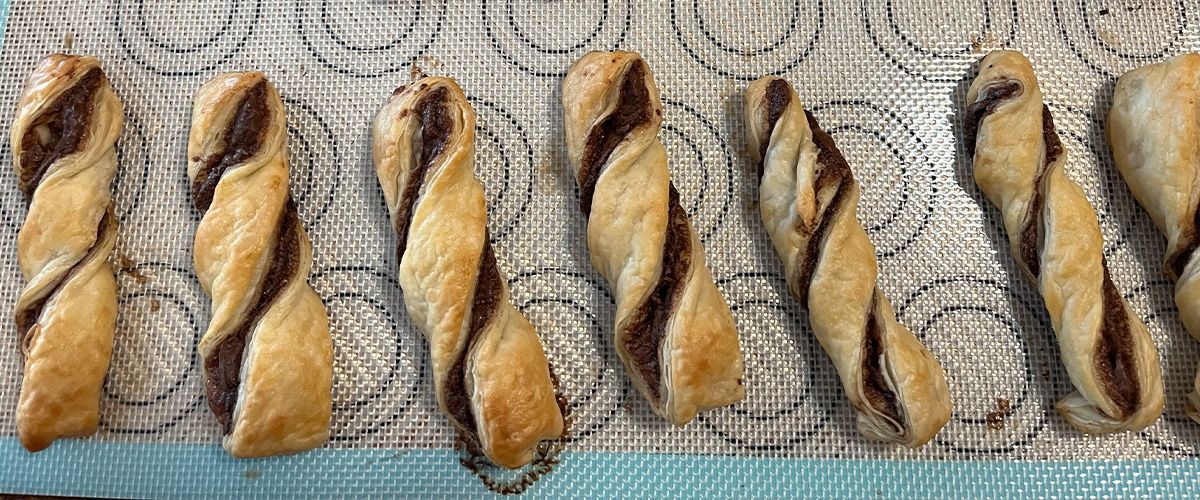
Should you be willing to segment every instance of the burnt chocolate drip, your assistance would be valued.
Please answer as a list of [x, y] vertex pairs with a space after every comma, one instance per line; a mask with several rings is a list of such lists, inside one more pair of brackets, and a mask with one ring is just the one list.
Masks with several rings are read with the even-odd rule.
[[[778, 78], [771, 81], [768, 85], [764, 97], [766, 105], [765, 120], [765, 128], [767, 132], [760, 145], [760, 158], [765, 162], [770, 139], [776, 124], [791, 101], [792, 95], [791, 87], [786, 80]], [[759, 178], [763, 175], [762, 163], [759, 164]]]
[[680, 204], [678, 193], [673, 184], [669, 186], [668, 215], [662, 258], [662, 269], [657, 282], [642, 304], [634, 310], [625, 324], [622, 339], [624, 349], [629, 357], [629, 361], [649, 388], [651, 400], [656, 403], [660, 400], [662, 379], [660, 357], [662, 345], [665, 340], [667, 325], [686, 286], [687, 278], [692, 266], [692, 243], [686, 213]]
[[793, 281], [796, 287], [794, 291], [803, 305], [807, 307], [808, 291], [814, 276], [816, 266], [822, 255], [824, 239], [837, 216], [844, 210], [853, 178], [852, 171], [830, 135], [821, 129], [817, 120], [811, 113], [805, 110], [805, 114], [812, 133], [812, 138], [818, 150], [817, 169], [813, 192], [819, 198], [821, 193], [830, 188], [836, 190], [827, 206], [818, 215], [818, 222], [804, 250], [802, 265], [793, 271], [797, 273]]
[[1167, 259], [1169, 271], [1173, 274], [1172, 279], [1178, 279], [1182, 277], [1187, 266], [1200, 244], [1200, 207], [1193, 208], [1193, 219], [1191, 222], [1192, 226], [1185, 229], [1180, 248]]
[[103, 71], [98, 68], [92, 68], [69, 89], [58, 96], [55, 101], [36, 117], [26, 130], [21, 140], [21, 158], [19, 187], [27, 197], [31, 197], [52, 164], [64, 157], [79, 151], [91, 135], [89, 124], [94, 108], [95, 97], [100, 87], [107, 81]]
[[1023, 90], [1020, 82], [1016, 80], [1007, 80], [987, 87], [983, 90], [983, 98], [976, 101], [968, 106], [964, 126], [965, 130], [964, 139], [968, 153], [973, 156], [975, 153], [978, 133], [984, 119], [999, 107], [1017, 96]]
[[485, 327], [493, 321], [500, 305], [502, 279], [500, 275], [492, 246], [487, 242], [485, 233], [485, 242], [479, 265], [479, 275], [474, 293], [470, 323], [466, 340], [448, 374], [444, 387], [443, 401], [447, 411], [458, 428], [465, 436], [469, 447], [478, 446], [478, 439], [475, 419], [470, 406], [470, 396], [467, 392], [465, 381], [466, 377], [466, 361], [474, 345], [480, 338]]
[[94, 258], [107, 258], [107, 256], [100, 257], [94, 254], [100, 251], [105, 235], [110, 229], [110, 225], [115, 223], [111, 205], [99, 222], [97, 227], [96, 238], [92, 245], [82, 258], [63, 274], [51, 290], [40, 299], [25, 308], [16, 311], [15, 316], [18, 332], [22, 338], [22, 352], [27, 356], [29, 351], [33, 337], [31, 333], [47, 303], [58, 294], [68, 281], [72, 279], [84, 265]]
[[238, 397], [243, 357], [250, 333], [286, 287], [295, 280], [300, 256], [299, 221], [295, 204], [289, 196], [277, 227], [276, 233], [277, 241], [270, 257], [270, 266], [244, 319], [205, 359], [206, 381], [206, 390], [209, 406], [227, 435], [232, 429], [232, 416]]
[[1049, 108], [1043, 105], [1043, 141], [1045, 148], [1045, 158], [1034, 179], [1033, 189], [1021, 230], [1019, 245], [1020, 261], [1035, 279], [1040, 275], [1040, 253], [1044, 242], [1041, 232], [1041, 223], [1045, 201], [1045, 179], [1050, 166], [1057, 161], [1064, 151], [1062, 144], [1057, 134]]
[[202, 213], [207, 211], [210, 206], [217, 187], [225, 171], [244, 162], [258, 153], [264, 145], [270, 118], [266, 83], [264, 79], [246, 91], [233, 117], [226, 126], [223, 136], [221, 149], [210, 153], [202, 159], [203, 163], [200, 167], [193, 181], [191, 192], [194, 204]]
[[1104, 261], [1103, 300], [1104, 315], [1093, 359], [1094, 367], [1098, 378], [1106, 393], [1121, 413], [1115, 418], [1124, 418], [1137, 411], [1140, 405], [1140, 392], [1132, 327], [1128, 311], [1109, 274], [1107, 263]]
[[581, 158], [578, 179], [580, 190], [580, 206], [585, 216], [590, 214], [596, 184], [600, 175], [607, 166], [607, 162], [613, 151], [625, 140], [629, 133], [654, 119], [649, 89], [645, 81], [647, 69], [644, 61], [636, 60], [629, 68], [623, 77], [620, 88], [616, 107], [606, 118], [591, 129]]
[[863, 388], [864, 396], [871, 408], [884, 415], [893, 421], [902, 424], [901, 411], [895, 394], [888, 385], [884, 372], [884, 355], [883, 326], [880, 318], [877, 314], [875, 305], [879, 299], [877, 292], [872, 298], [872, 306], [867, 318], [865, 334], [863, 340], [862, 370], [864, 374], [863, 381]]
[[449, 93], [446, 87], [438, 87], [421, 97], [415, 107], [415, 112], [420, 116], [421, 124], [419, 151], [414, 151], [417, 156], [411, 170], [408, 174], [404, 189], [400, 198], [395, 220], [395, 228], [398, 239], [397, 257], [401, 262], [406, 249], [409, 231], [416, 202], [428, 171], [437, 158], [443, 153], [455, 126], [448, 108]]

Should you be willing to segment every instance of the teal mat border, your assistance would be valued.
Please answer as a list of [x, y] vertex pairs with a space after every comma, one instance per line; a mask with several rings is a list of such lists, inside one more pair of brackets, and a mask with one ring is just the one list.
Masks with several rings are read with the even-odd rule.
[[[532, 487], [527, 494], [534, 497], [584, 496], [589, 497], [664, 497], [681, 498], [813, 496], [820, 497], [982, 497], [1107, 496], [1200, 497], [1200, 460], [1110, 461], [920, 461], [758, 458], [640, 453], [565, 452], [559, 467]], [[152, 497], [251, 495], [287, 496], [402, 495], [485, 495], [489, 493], [475, 476], [458, 464], [457, 455], [453, 450], [318, 450], [294, 456], [254, 460], [234, 460], [218, 446], [112, 443], [67, 439], [36, 455], [25, 452], [13, 437], [0, 439], [0, 492], [93, 496]]]

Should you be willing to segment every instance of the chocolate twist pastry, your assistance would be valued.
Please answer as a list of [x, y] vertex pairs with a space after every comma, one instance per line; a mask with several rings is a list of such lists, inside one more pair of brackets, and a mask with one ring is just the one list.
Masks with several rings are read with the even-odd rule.
[[377, 114], [372, 129], [373, 159], [398, 240], [399, 281], [408, 311], [429, 341], [436, 396], [439, 406], [474, 451], [481, 451], [495, 464], [515, 469], [531, 462], [541, 441], [561, 437], [564, 425], [546, 357], [535, 329], [511, 304], [505, 278], [501, 275], [487, 232], [487, 217], [483, 186], [475, 176], [475, 112], [454, 79], [428, 77], [396, 90]]
[[[1150, 215], [1155, 224], [1169, 239], [1163, 272], [1176, 281], [1175, 301], [1184, 325], [1194, 338], [1200, 339], [1200, 239], [1200, 102], [1200, 54], [1191, 53], [1178, 56], [1162, 63], [1148, 65], [1125, 73], [1117, 81], [1112, 108], [1108, 116], [1108, 137], [1118, 170], [1140, 204]], [[1187, 396], [1187, 413], [1193, 419], [1200, 423], [1200, 373], [1196, 375], [1193, 392]]]
[[1058, 402], [1057, 409], [1071, 425], [1085, 432], [1102, 433], [1144, 429], [1160, 416], [1164, 402], [1162, 377], [1156, 348], [1143, 322], [1136, 316], [1113, 283], [1103, 252], [1103, 241], [1096, 215], [1080, 187], [1067, 176], [1064, 167], [1066, 156], [1028, 60], [1016, 51], [995, 51], [980, 61], [980, 73], [968, 90], [964, 140], [974, 157], [974, 176], [979, 187], [1002, 212], [1013, 255], [1026, 276], [1037, 284], [1056, 333], [1062, 359], [1076, 391]]
[[293, 453], [317, 447], [327, 440], [331, 413], [332, 343], [325, 306], [306, 280], [312, 267], [312, 250], [289, 192], [285, 111], [277, 91], [260, 72], [220, 74], [201, 87], [195, 98], [188, 147], [192, 202], [203, 215], [194, 240], [194, 262], [200, 282], [212, 299], [212, 317], [198, 348], [205, 367], [208, 403], [224, 432], [224, 448], [235, 457], [255, 457]]
[[833, 140], [803, 106], [788, 81], [768, 75], [752, 83], [746, 91], [744, 111], [750, 155], [760, 163], [760, 214], [778, 254], [784, 262], [790, 293], [807, 308], [812, 330], [836, 366], [846, 393], [856, 410], [858, 431], [871, 438], [916, 447], [928, 442], [944, 425], [951, 415], [950, 395], [942, 368], [929, 350], [902, 324], [896, 320], [892, 306], [876, 284], [878, 271], [875, 250], [856, 214], [861, 188]]
[[110, 187], [118, 166], [114, 145], [123, 128], [123, 106], [95, 58], [53, 54], [43, 59], [33, 71], [22, 94], [11, 131], [11, 145], [19, 186], [29, 202], [27, 216], [17, 238], [19, 267], [27, 282], [15, 306], [15, 320], [26, 362], [16, 417], [19, 440], [28, 451], [42, 451], [58, 438], [90, 435], [98, 429], [101, 393], [112, 350], [117, 316], [117, 295], [114, 273], [108, 260], [114, 248], [117, 231]]
[[569, 157], [579, 186], [581, 209], [588, 219], [587, 236], [592, 264], [612, 286], [617, 300], [615, 345], [635, 386], [658, 414], [675, 425], [685, 425], [701, 410], [732, 404], [744, 398], [742, 354], [729, 307], [715, 285], [705, 264], [703, 248], [670, 181], [665, 150], [658, 138], [663, 109], [648, 66], [638, 54], [630, 52], [590, 52], [577, 61], [564, 79], [562, 100]]

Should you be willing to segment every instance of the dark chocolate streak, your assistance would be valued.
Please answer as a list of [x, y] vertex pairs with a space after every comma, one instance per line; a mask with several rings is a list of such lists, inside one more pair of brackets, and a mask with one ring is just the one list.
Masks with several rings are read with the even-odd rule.
[[648, 87], [645, 82], [646, 68], [644, 61], [638, 60], [633, 63], [623, 77], [618, 98], [618, 104], [612, 112], [590, 130], [581, 160], [577, 179], [580, 189], [580, 199], [581, 209], [585, 215], [590, 215], [595, 186], [602, 171], [606, 168], [608, 159], [617, 146], [622, 143], [630, 132], [647, 123], [653, 118]]
[[22, 352], [27, 355], [33, 339], [31, 331], [36, 324], [47, 302], [57, 295], [64, 285], [76, 275], [81, 268], [92, 259], [100, 244], [113, 221], [113, 214], [111, 206], [98, 223], [95, 240], [84, 257], [63, 274], [53, 288], [39, 300], [31, 304], [27, 308], [16, 311], [15, 316], [18, 331], [22, 338]]
[[192, 184], [191, 192], [194, 204], [202, 213], [208, 210], [220, 180], [227, 169], [242, 163], [259, 152], [265, 140], [270, 111], [267, 103], [266, 80], [247, 90], [234, 116], [226, 127], [222, 141], [223, 149], [207, 154]]
[[969, 154], [973, 156], [976, 150], [977, 136], [983, 120], [1000, 106], [1018, 95], [1022, 89], [1021, 82], [1014, 80], [1008, 80], [990, 86], [984, 89], [982, 98], [968, 106], [964, 126], [965, 130], [964, 141]]
[[662, 270], [657, 282], [645, 300], [630, 316], [624, 326], [625, 332], [622, 338], [623, 346], [633, 365], [650, 390], [652, 401], [659, 403], [662, 383], [660, 356], [668, 322], [683, 292], [692, 263], [692, 249], [686, 211], [680, 205], [678, 192], [673, 185], [669, 185], [668, 216], [663, 252]]
[[900, 410], [894, 394], [888, 386], [882, 367], [884, 356], [884, 348], [882, 340], [882, 329], [881, 320], [877, 314], [875, 307], [878, 297], [873, 294], [872, 301], [872, 306], [868, 315], [863, 343], [862, 369], [865, 375], [863, 386], [864, 397], [873, 409], [887, 416], [894, 421], [901, 422]]
[[277, 239], [273, 253], [268, 257], [271, 262], [257, 293], [254, 303], [247, 312], [245, 318], [231, 334], [223, 340], [205, 360], [207, 398], [210, 407], [226, 434], [230, 432], [232, 424], [232, 414], [238, 398], [240, 375], [247, 338], [250, 332], [274, 303], [280, 294], [293, 280], [298, 267], [300, 254], [298, 218], [295, 204], [289, 196], [286, 207], [282, 214], [276, 231]]
[[415, 111], [420, 117], [422, 126], [420, 140], [418, 156], [411, 171], [407, 174], [407, 180], [399, 202], [395, 225], [398, 241], [397, 255], [398, 261], [402, 261], [406, 248], [413, 211], [427, 172], [434, 162], [443, 152], [451, 134], [454, 130], [454, 123], [449, 113], [447, 102], [448, 94], [446, 87], [438, 87], [423, 96], [415, 106]]
[[[106, 80], [103, 72], [98, 68], [92, 68], [75, 85], [63, 93], [32, 122], [21, 139], [21, 163], [19, 187], [27, 197], [31, 197], [50, 166], [59, 159], [78, 151], [89, 137], [89, 123], [94, 107], [93, 101], [98, 90]], [[49, 137], [44, 142], [36, 131], [43, 126], [50, 131]]]
[[[772, 80], [768, 85], [764, 97], [766, 105], [765, 117], [767, 136], [762, 138], [760, 149], [760, 158], [765, 162], [771, 134], [780, 117], [790, 103], [792, 94], [790, 86], [786, 80], [779, 78]], [[761, 179], [763, 172], [762, 163], [760, 163], [758, 172]]]
[[1040, 256], [1043, 240], [1041, 233], [1041, 223], [1044, 209], [1045, 191], [1045, 177], [1050, 165], [1057, 161], [1064, 151], [1062, 144], [1057, 134], [1049, 108], [1043, 105], [1043, 142], [1045, 146], [1045, 158], [1034, 179], [1033, 190], [1021, 231], [1019, 247], [1021, 261], [1029, 271], [1032, 276], [1036, 278], [1040, 275]]
[[1168, 258], [1168, 268], [1173, 274], [1172, 279], [1179, 279], [1183, 274], [1186, 268], [1197, 248], [1200, 247], [1200, 206], [1193, 208], [1193, 214], [1192, 227], [1184, 229], [1184, 235], [1179, 249]]
[[844, 208], [853, 179], [852, 171], [830, 135], [821, 129], [817, 120], [811, 113], [805, 110], [805, 114], [812, 133], [812, 138], [818, 150], [816, 179], [814, 183], [814, 193], [819, 199], [822, 192], [831, 187], [836, 190], [830, 201], [823, 211], [817, 215], [817, 225], [807, 243], [802, 266], [793, 271], [797, 273], [795, 281], [799, 301], [807, 308], [808, 290], [812, 282], [816, 266], [821, 256], [825, 237], [834, 220]]
[[1104, 265], [1103, 298], [1104, 318], [1093, 358], [1094, 368], [1101, 384], [1121, 414], [1113, 417], [1123, 418], [1135, 412], [1140, 405], [1140, 397], [1139, 382], [1136, 376], [1136, 355], [1134, 351], [1133, 336], [1127, 310], [1120, 294], [1111, 280], [1106, 261]]
[[[829, 203], [818, 216], [818, 223], [807, 243], [802, 265], [798, 270], [795, 292], [804, 307], [808, 307], [808, 295], [817, 263], [823, 258], [824, 240], [835, 219], [844, 211], [853, 182], [853, 173], [831, 136], [822, 129], [814, 116], [806, 110], [805, 114], [812, 133], [812, 138], [818, 150], [817, 166], [818, 170], [813, 190], [817, 195], [831, 187], [836, 190]], [[864, 396], [873, 409], [896, 422], [903, 422], [896, 394], [889, 388], [883, 373], [884, 349], [882, 327], [875, 311], [875, 303], [880, 298], [873, 294], [864, 334], [862, 363]]]
[[492, 322], [499, 307], [499, 301], [501, 294], [501, 280], [492, 246], [488, 242], [485, 234], [484, 247], [479, 266], [479, 274], [474, 294], [471, 312], [471, 319], [467, 338], [448, 374], [444, 387], [443, 400], [448, 412], [459, 429], [466, 434], [473, 444], [477, 444], [476, 422], [470, 407], [470, 398], [467, 392], [465, 383], [466, 371], [466, 360], [485, 327]]

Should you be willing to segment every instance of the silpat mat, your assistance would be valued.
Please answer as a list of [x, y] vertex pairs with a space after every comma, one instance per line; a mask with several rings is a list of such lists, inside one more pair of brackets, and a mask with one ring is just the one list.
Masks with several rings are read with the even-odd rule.
[[[405, 313], [397, 283], [394, 240], [369, 158], [368, 123], [387, 95], [416, 71], [457, 77], [479, 115], [477, 172], [488, 189], [490, 230], [515, 302], [538, 328], [574, 413], [571, 434], [558, 466], [528, 490], [545, 495], [758, 496], [806, 491], [831, 496], [1198, 494], [1200, 427], [1184, 418], [1181, 405], [1200, 357], [1200, 346], [1184, 333], [1160, 266], [1165, 243], [1116, 174], [1102, 131], [1115, 77], [1127, 69], [1200, 47], [1200, 6], [1193, 2], [1125, 2], [1096, 0], [895, 2], [889, 0], [737, 2], [603, 0], [594, 2], [243, 0], [213, 2], [81, 1], [0, 3], [8, 13], [0, 72], [0, 111], [11, 113], [24, 80], [38, 59], [53, 50], [98, 55], [127, 108], [115, 191], [119, 216], [120, 320], [97, 437], [64, 441], [35, 456], [22, 451], [12, 435], [22, 364], [16, 333], [8, 329], [0, 353], [0, 491], [93, 495], [486, 493], [484, 482], [459, 464], [452, 429], [434, 404], [425, 342]], [[196, 345], [209, 316], [208, 301], [192, 273], [191, 241], [199, 216], [189, 203], [185, 153], [192, 93], [217, 71], [263, 69], [278, 87], [287, 103], [293, 190], [316, 250], [312, 282], [329, 310], [335, 343], [334, 417], [327, 447], [292, 457], [237, 462], [220, 450], [218, 426], [206, 407]], [[656, 76], [666, 107], [663, 131], [673, 178], [703, 240], [711, 269], [734, 312], [745, 351], [747, 398], [739, 405], [705, 413], [685, 428], [672, 428], [656, 417], [632, 389], [611, 345], [614, 302], [589, 264], [574, 184], [565, 159], [559, 97], [561, 75], [587, 49], [640, 50]], [[1032, 59], [1070, 158], [1068, 168], [1098, 210], [1115, 282], [1150, 326], [1163, 358], [1169, 406], [1160, 422], [1143, 432], [1089, 437], [1067, 427], [1052, 405], [1071, 390], [1039, 298], [1013, 264], [997, 213], [975, 188], [959, 135], [963, 99], [974, 61], [997, 46], [1021, 49]], [[955, 405], [953, 418], [935, 441], [914, 452], [861, 439], [831, 365], [808, 329], [806, 315], [787, 294], [780, 266], [758, 218], [754, 166], [744, 153], [740, 95], [748, 81], [766, 73], [785, 75], [837, 141], [864, 186], [859, 214], [879, 252], [882, 286], [906, 322], [945, 363]], [[0, 164], [0, 311], [11, 311], [22, 284], [15, 257], [15, 236], [25, 214], [6, 144]]]

